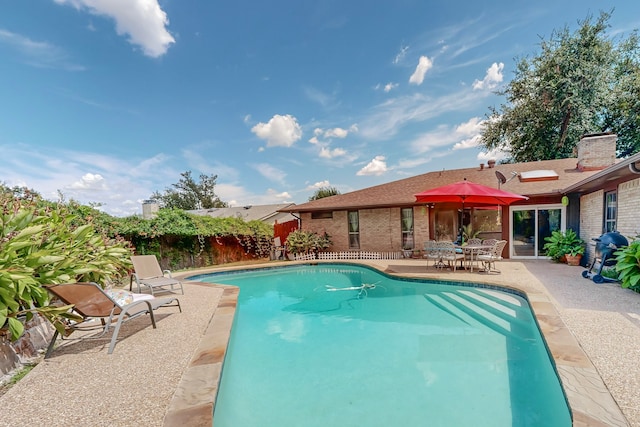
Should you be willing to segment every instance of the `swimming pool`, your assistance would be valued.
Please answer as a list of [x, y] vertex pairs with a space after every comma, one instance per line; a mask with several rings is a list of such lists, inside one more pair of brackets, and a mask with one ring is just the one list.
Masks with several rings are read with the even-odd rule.
[[391, 277], [365, 267], [336, 264], [320, 264], [266, 269], [201, 276], [197, 280], [238, 285], [240, 292], [235, 322], [225, 361], [214, 417], [215, 426], [371, 426], [408, 425], [451, 426], [571, 426], [571, 419], [560, 384], [526, 300], [518, 295], [485, 287], [461, 286]]

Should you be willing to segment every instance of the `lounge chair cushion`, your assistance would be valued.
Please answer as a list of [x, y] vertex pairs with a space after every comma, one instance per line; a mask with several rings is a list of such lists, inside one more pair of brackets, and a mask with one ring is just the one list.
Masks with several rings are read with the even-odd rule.
[[109, 288], [105, 289], [105, 293], [119, 305], [124, 306], [138, 301], [155, 299], [152, 295], [135, 293], [128, 291], [124, 289], [117, 289]]

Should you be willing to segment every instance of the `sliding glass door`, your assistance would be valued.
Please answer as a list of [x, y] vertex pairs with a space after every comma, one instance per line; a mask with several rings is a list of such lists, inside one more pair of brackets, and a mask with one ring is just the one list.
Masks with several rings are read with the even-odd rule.
[[565, 207], [561, 205], [537, 205], [533, 206], [511, 207], [510, 236], [511, 245], [510, 252], [512, 258], [535, 258], [547, 256], [544, 250], [545, 238], [551, 235], [552, 231], [559, 230], [565, 231]]

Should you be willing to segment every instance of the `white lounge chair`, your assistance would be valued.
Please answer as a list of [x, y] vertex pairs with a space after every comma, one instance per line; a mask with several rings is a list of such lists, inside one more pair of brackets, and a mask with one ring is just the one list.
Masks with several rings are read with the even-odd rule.
[[142, 285], [148, 287], [152, 296], [156, 292], [166, 292], [173, 291], [174, 287], [180, 289], [181, 293], [184, 294], [182, 283], [179, 280], [172, 278], [170, 270], [162, 270], [155, 255], [140, 255], [131, 257], [134, 269], [134, 273], [132, 273], [130, 281], [130, 290], [131, 290], [134, 279], [138, 288], [137, 292], [140, 293]]

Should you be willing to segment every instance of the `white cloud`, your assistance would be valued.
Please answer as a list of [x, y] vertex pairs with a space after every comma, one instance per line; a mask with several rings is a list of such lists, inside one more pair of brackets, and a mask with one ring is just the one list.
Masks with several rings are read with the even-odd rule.
[[434, 149], [445, 147], [450, 147], [453, 149], [459, 149], [476, 147], [479, 142], [480, 134], [482, 127], [482, 120], [474, 116], [466, 122], [459, 125], [452, 129], [449, 125], [440, 125], [433, 131], [424, 133], [410, 143], [414, 151], [419, 154], [426, 153]]
[[488, 152], [482, 152], [478, 154], [477, 159], [481, 161], [492, 160], [500, 161], [510, 157], [510, 155], [508, 152], [497, 149], [495, 149]]
[[149, 158], [132, 160], [127, 158], [117, 158], [89, 152], [76, 152], [48, 147], [44, 150], [39, 147], [34, 147], [22, 144], [1, 145], [0, 169], [3, 173], [3, 181], [10, 185], [23, 185], [34, 189], [48, 199], [58, 200], [58, 191], [62, 192], [67, 200], [72, 199], [84, 204], [95, 202], [103, 203], [102, 210], [112, 215], [123, 216], [132, 215], [141, 213], [141, 205], [138, 201], [146, 199], [155, 191], [161, 191], [179, 176], [179, 172], [172, 169], [169, 157], [159, 154]]
[[358, 176], [374, 175], [378, 176], [383, 174], [387, 171], [387, 167], [384, 156], [376, 156], [375, 158], [359, 171], [357, 173]]
[[385, 140], [395, 135], [402, 127], [411, 122], [422, 122], [452, 111], [462, 111], [477, 108], [478, 103], [491, 94], [486, 91], [472, 91], [468, 87], [437, 98], [432, 98], [419, 93], [408, 96], [403, 96], [390, 99], [376, 106], [368, 116], [361, 119], [359, 127], [359, 133], [364, 138], [374, 140]]
[[0, 43], [8, 46], [20, 54], [29, 65], [41, 68], [50, 68], [63, 69], [71, 71], [84, 71], [85, 67], [70, 63], [66, 52], [59, 47], [46, 42], [36, 41], [16, 33], [0, 29]]
[[255, 125], [251, 130], [257, 136], [262, 139], [267, 141], [267, 146], [272, 147], [277, 146], [290, 147], [302, 137], [302, 128], [297, 122], [296, 118], [290, 115], [279, 115], [275, 114], [266, 124], [261, 122]]
[[463, 149], [474, 148], [479, 146], [481, 141], [481, 135], [477, 134], [478, 135], [475, 135], [470, 138], [462, 140], [457, 143], [453, 146], [453, 150]]
[[161, 8], [157, 0], [53, 0], [59, 4], [69, 4], [78, 9], [88, 9], [89, 13], [100, 16], [107, 16], [115, 20], [117, 35], [128, 35], [129, 42], [142, 48], [145, 55], [152, 57], [159, 57], [165, 54], [169, 47], [175, 40], [165, 27], [170, 23], [166, 14]]
[[390, 82], [385, 85], [383, 89], [386, 93], [390, 92], [391, 90], [396, 88], [399, 85], [396, 83], [392, 83]]
[[322, 147], [320, 151], [319, 156], [322, 158], [331, 159], [337, 157], [344, 156], [347, 154], [346, 150], [339, 148], [330, 149], [327, 147]]
[[472, 86], [474, 90], [482, 90], [486, 89], [490, 90], [495, 88], [499, 83], [503, 81], [503, 75], [504, 63], [493, 63], [487, 70], [486, 74], [483, 80], [475, 80]]
[[332, 128], [334, 129], [329, 129], [324, 133], [325, 138], [339, 138], [341, 139], [346, 138], [349, 132], [348, 130], [340, 128]]
[[399, 53], [396, 55], [392, 62], [394, 64], [398, 64], [405, 56], [409, 48], [409, 46], [402, 46]]
[[463, 135], [473, 135], [479, 133], [482, 129], [483, 125], [483, 121], [477, 117], [473, 117], [466, 122], [459, 125], [455, 129], [455, 133]]
[[275, 197], [279, 199], [283, 199], [283, 201], [289, 200], [291, 199], [291, 195], [287, 192], [285, 191], [283, 192], [282, 192], [274, 194]]
[[308, 186], [307, 187], [308, 190], [313, 190], [317, 189], [330, 187], [330, 182], [327, 180], [323, 180], [325, 181], [320, 181]]
[[262, 164], [253, 165], [253, 168], [266, 178], [277, 183], [284, 184], [285, 182], [286, 173], [281, 170], [270, 165], [265, 163], [260, 163]]
[[452, 150], [472, 148], [479, 146], [481, 141], [481, 133], [483, 126], [483, 121], [477, 117], [474, 117], [465, 123], [458, 125], [454, 131], [454, 135], [458, 136], [465, 136], [469, 137], [455, 143]]
[[79, 181], [76, 181], [68, 187], [74, 190], [85, 191], [103, 191], [108, 189], [105, 182], [104, 178], [99, 174], [86, 173], [88, 174], [83, 175]]
[[215, 149], [215, 144], [209, 143], [202, 143], [198, 144], [194, 144], [181, 150], [182, 156], [186, 161], [190, 169], [190, 170], [199, 171], [196, 175], [203, 173], [207, 175], [215, 174], [219, 177], [224, 177], [228, 182], [237, 179], [240, 174], [238, 170], [227, 163], [225, 163], [215, 160], [213, 160], [211, 156], [204, 155], [202, 154]]
[[347, 137], [349, 133], [356, 132], [358, 131], [358, 127], [355, 124], [346, 129], [338, 127], [330, 129], [314, 128], [314, 136], [308, 141], [311, 143], [316, 144], [321, 140], [318, 138], [327, 139], [332, 139], [334, 138], [343, 139]]
[[432, 60], [425, 56], [421, 56], [414, 72], [409, 79], [409, 83], [419, 85], [423, 84], [424, 77], [428, 70], [432, 68], [433, 64]]

